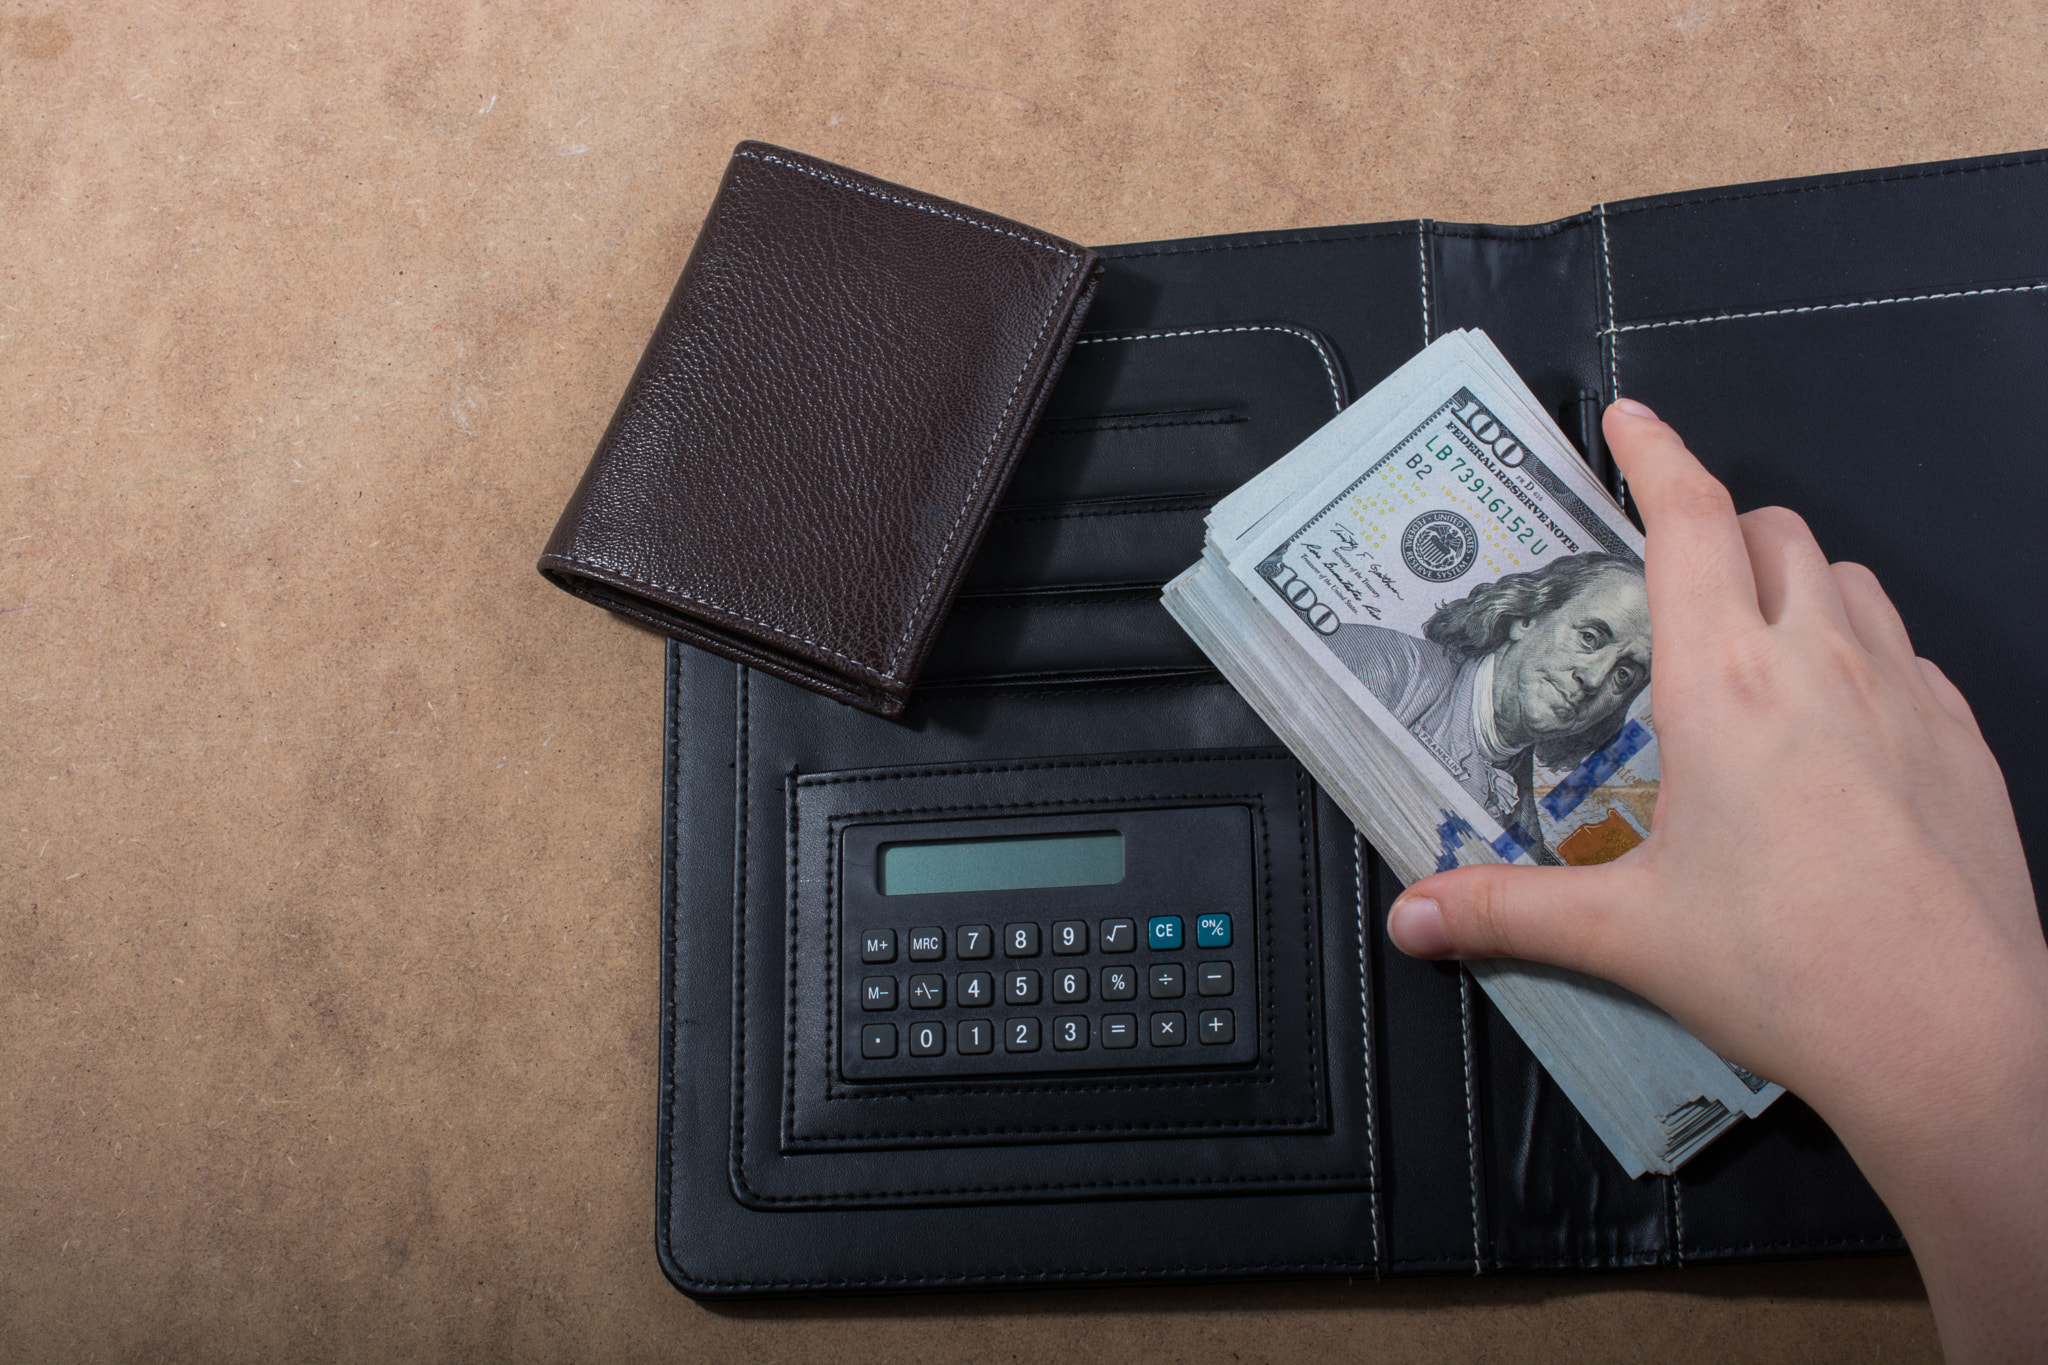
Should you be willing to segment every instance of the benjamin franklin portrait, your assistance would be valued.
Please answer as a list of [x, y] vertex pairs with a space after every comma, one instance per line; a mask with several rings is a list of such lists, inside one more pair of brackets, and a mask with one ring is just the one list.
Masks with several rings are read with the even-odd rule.
[[1370, 624], [1345, 624], [1329, 641], [1334, 652], [1478, 803], [1542, 862], [1556, 862], [1540, 837], [1533, 774], [1536, 761], [1553, 770], [1574, 767], [1614, 738], [1650, 677], [1651, 638], [1648, 602], [1640, 563], [1619, 556], [1595, 553], [1562, 557], [1538, 570], [1505, 576], [1476, 586], [1466, 597], [1443, 604], [1424, 624], [1422, 638]]

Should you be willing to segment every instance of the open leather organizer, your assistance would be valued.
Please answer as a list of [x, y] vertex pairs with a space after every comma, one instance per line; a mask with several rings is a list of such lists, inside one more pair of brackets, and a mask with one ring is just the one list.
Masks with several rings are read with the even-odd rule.
[[[1791, 1096], [1669, 1178], [1628, 1179], [1459, 969], [1409, 960], [1386, 943], [1383, 912], [1398, 888], [1350, 825], [1165, 615], [1158, 591], [1199, 553], [1204, 511], [1447, 328], [1482, 326], [1595, 461], [1599, 409], [1620, 393], [1644, 399], [1676, 427], [1743, 505], [1800, 508], [1830, 556], [1870, 564], [1894, 596], [1916, 641], [1969, 695], [2008, 776], [2048, 768], [2048, 738], [2032, 712], [2048, 681], [2036, 548], [2048, 495], [2048, 430], [2035, 416], [2048, 347], [2048, 152], [1662, 196], [1528, 228], [1406, 222], [1111, 247], [1094, 308], [901, 717], [885, 720], [680, 644], [669, 652], [658, 1244], [668, 1276], [696, 1296], [1211, 1278], [1596, 1269], [1901, 1249], [1897, 1230], [1826, 1126]], [[2048, 866], [2048, 803], [2033, 784], [2012, 791], [2034, 867]]]

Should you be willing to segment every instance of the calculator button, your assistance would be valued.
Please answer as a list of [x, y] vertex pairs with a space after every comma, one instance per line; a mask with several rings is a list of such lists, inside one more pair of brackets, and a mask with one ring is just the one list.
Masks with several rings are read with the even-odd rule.
[[861, 1046], [863, 1059], [892, 1059], [897, 1053], [897, 1030], [895, 1025], [886, 1023], [863, 1025], [861, 1032]]
[[959, 974], [956, 984], [958, 1004], [965, 1008], [982, 1008], [994, 1002], [994, 978], [989, 972], [970, 972]]
[[1178, 963], [1155, 963], [1148, 968], [1148, 992], [1151, 998], [1180, 998], [1185, 992], [1184, 968]]
[[1124, 953], [1133, 951], [1135, 944], [1135, 922], [1127, 917], [1102, 920], [1099, 926], [1099, 942], [1101, 951], [1107, 953]]
[[862, 984], [861, 1004], [862, 1010], [873, 1011], [892, 1010], [896, 1005], [896, 981], [895, 977], [865, 977]]
[[1006, 924], [1003, 933], [1003, 946], [1005, 955], [1012, 957], [1030, 957], [1040, 955], [1039, 927], [1036, 923]]
[[1181, 948], [1183, 941], [1182, 919], [1176, 915], [1151, 917], [1148, 922], [1147, 933], [1148, 946], [1155, 950], [1169, 950]]
[[1035, 1018], [1007, 1018], [1003, 1024], [1005, 1048], [1010, 1052], [1034, 1052], [1040, 1049], [1040, 1022]]
[[1156, 1012], [1151, 1015], [1151, 1040], [1154, 1046], [1165, 1047], [1178, 1047], [1185, 1043], [1185, 1016], [1179, 1011], [1168, 1012]]
[[1088, 929], [1084, 920], [1056, 921], [1051, 928], [1051, 949], [1054, 954], [1069, 955], [1085, 953], [1088, 948]]
[[[1230, 947], [1232, 939], [1231, 915], [1225, 913], [1205, 913], [1195, 917], [1196, 946], [1207, 948]], [[911, 953], [915, 957], [915, 944]]]
[[934, 961], [944, 958], [944, 931], [938, 928], [914, 928], [907, 931], [908, 957], [911, 961]]
[[1102, 971], [1101, 998], [1106, 1001], [1127, 1000], [1135, 998], [1138, 973], [1134, 965], [1105, 966]]
[[938, 974], [916, 975], [910, 978], [907, 994], [912, 1009], [928, 1009], [942, 1007], [945, 1002], [944, 978]]
[[1008, 971], [1004, 977], [1004, 999], [1007, 1004], [1036, 1004], [1040, 998], [1040, 977], [1038, 971], [1027, 969]]
[[987, 925], [967, 925], [955, 930], [955, 953], [958, 958], [971, 960], [986, 959], [993, 954], [993, 933]]
[[1201, 1012], [1198, 1018], [1197, 1025], [1199, 1042], [1206, 1045], [1222, 1045], [1234, 1042], [1234, 1021], [1232, 1011], [1225, 1009], [1214, 1009]]
[[1102, 1046], [1107, 1049], [1125, 1049], [1135, 1047], [1137, 1042], [1137, 1021], [1135, 1015], [1127, 1014], [1104, 1015], [1101, 1021]]
[[943, 1024], [934, 1022], [912, 1024], [908, 1029], [909, 1045], [908, 1050], [910, 1055], [916, 1057], [927, 1057], [943, 1055], [945, 1048], [945, 1033]]
[[1208, 962], [1197, 965], [1197, 993], [1202, 996], [1222, 996], [1231, 994], [1234, 988], [1232, 963], [1227, 962]]
[[966, 1020], [958, 1024], [957, 1051], [963, 1055], [977, 1055], [990, 1053], [993, 1048], [993, 1026], [989, 1020]]
[[1053, 1044], [1055, 1049], [1064, 1051], [1085, 1049], [1088, 1045], [1090, 1034], [1090, 1020], [1085, 1016], [1061, 1016], [1053, 1020]]
[[894, 961], [896, 954], [895, 930], [891, 929], [869, 929], [861, 933], [861, 958], [864, 963], [885, 963]]
[[1068, 1003], [1087, 1001], [1089, 993], [1089, 974], [1085, 968], [1063, 968], [1052, 972], [1052, 997], [1055, 1002]]

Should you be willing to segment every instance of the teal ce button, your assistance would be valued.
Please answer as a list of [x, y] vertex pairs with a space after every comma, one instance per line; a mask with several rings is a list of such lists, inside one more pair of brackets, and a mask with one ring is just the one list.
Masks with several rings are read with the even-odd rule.
[[1148, 924], [1148, 946], [1155, 950], [1168, 950], [1181, 948], [1183, 944], [1183, 927], [1181, 918], [1176, 915], [1150, 917]]

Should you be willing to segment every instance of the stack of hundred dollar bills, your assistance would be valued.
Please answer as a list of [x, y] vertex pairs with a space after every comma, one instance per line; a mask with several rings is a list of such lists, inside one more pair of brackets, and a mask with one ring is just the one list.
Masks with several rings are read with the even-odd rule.
[[[1480, 862], [1581, 865], [1612, 860], [1647, 837], [1658, 791], [1657, 749], [1648, 688], [1653, 656], [1640, 536], [1489, 339], [1479, 330], [1448, 333], [1211, 511], [1202, 559], [1165, 588], [1166, 608], [1341, 806], [1405, 884], [1440, 870]], [[1629, 1174], [1671, 1173], [1741, 1117], [1760, 1114], [1783, 1090], [1723, 1060], [1651, 1004], [1611, 984], [1552, 967], [1504, 960], [1469, 963], [1472, 974]]]

